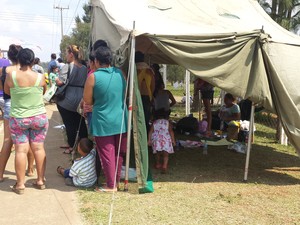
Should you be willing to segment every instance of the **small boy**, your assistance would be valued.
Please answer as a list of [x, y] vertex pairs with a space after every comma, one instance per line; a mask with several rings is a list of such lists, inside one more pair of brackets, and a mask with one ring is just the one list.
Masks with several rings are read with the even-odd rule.
[[78, 152], [81, 156], [80, 158], [76, 159], [70, 169], [66, 169], [60, 166], [58, 166], [57, 171], [58, 173], [66, 178], [66, 185], [71, 185], [68, 183], [77, 187], [90, 187], [94, 185], [97, 179], [95, 162], [96, 158], [96, 152], [94, 148], [93, 150], [93, 142], [87, 138], [84, 138], [80, 140], [78, 147]]
[[49, 78], [50, 88], [52, 85], [56, 85], [56, 82], [55, 81], [58, 76], [59, 68], [56, 66], [54, 64], [51, 68], [50, 75], [49, 73]]

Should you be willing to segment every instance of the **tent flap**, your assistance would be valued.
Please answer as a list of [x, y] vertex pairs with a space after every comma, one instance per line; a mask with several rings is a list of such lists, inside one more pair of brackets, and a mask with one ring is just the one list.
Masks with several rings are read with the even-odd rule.
[[227, 39], [223, 36], [223, 41], [213, 40], [210, 38], [206, 40], [201, 38], [197, 39], [193, 37], [188, 37], [166, 38], [163, 36], [150, 36], [154, 44], [164, 53], [178, 64], [186, 68], [194, 74], [214, 85], [219, 87], [224, 90], [238, 96], [245, 98], [249, 98], [253, 101], [261, 104], [267, 109], [272, 110], [272, 101], [261, 51], [260, 38], [260, 32], [238, 35], [233, 39]]

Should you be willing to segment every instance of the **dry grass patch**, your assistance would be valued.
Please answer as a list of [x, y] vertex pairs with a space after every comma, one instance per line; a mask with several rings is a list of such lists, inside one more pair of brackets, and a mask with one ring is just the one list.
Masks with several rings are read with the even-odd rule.
[[[137, 184], [130, 184], [130, 193], [118, 192], [115, 197], [113, 219], [113, 224], [269, 224], [300, 224], [300, 161], [293, 148], [279, 145], [261, 136], [257, 136], [251, 155], [249, 177], [248, 183], [242, 183], [244, 169], [245, 155], [231, 152], [224, 147], [209, 147], [207, 156], [203, 155], [201, 149], [188, 149], [180, 150], [170, 157], [170, 169], [168, 174], [163, 175], [153, 169], [153, 175], [155, 191], [153, 194], [147, 194], [139, 195], [137, 191]], [[96, 193], [90, 190], [79, 190], [78, 194], [81, 202], [81, 209], [87, 224], [107, 224], [112, 194]]]

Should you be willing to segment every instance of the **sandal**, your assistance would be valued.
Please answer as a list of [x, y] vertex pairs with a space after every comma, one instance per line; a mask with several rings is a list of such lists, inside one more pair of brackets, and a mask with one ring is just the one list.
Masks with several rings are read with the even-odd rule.
[[24, 194], [25, 190], [25, 188], [18, 188], [16, 187], [17, 183], [11, 187], [12, 191], [19, 195], [20, 195]]
[[70, 154], [74, 151], [73, 150], [72, 148], [67, 148], [69, 149], [65, 149], [63, 152], [63, 154]]
[[96, 192], [101, 193], [110, 193], [118, 191], [117, 190], [117, 188], [113, 189], [106, 188], [102, 187], [97, 187], [93, 190]]
[[71, 147], [68, 145], [62, 145], [64, 146], [60, 146], [60, 148], [65, 149], [67, 149]]
[[64, 170], [64, 168], [62, 166], [58, 166], [57, 169], [57, 173], [61, 175], [63, 175], [62, 170]]
[[40, 190], [44, 190], [46, 188], [45, 184], [38, 184], [35, 182], [31, 184], [33, 185], [32, 186], [36, 189]]

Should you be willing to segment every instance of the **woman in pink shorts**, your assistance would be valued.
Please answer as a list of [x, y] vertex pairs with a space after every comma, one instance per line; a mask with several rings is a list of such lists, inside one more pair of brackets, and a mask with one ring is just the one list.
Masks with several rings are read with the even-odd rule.
[[32, 50], [26, 48], [21, 50], [18, 55], [18, 59], [20, 64], [20, 69], [9, 73], [6, 79], [4, 88], [6, 93], [10, 94], [11, 98], [11, 107], [9, 124], [10, 126], [12, 140], [15, 145], [15, 167], [17, 179], [16, 183], [12, 188], [13, 191], [18, 194], [23, 194], [25, 189], [25, 176], [27, 153], [30, 146], [32, 150], [36, 161], [37, 179], [32, 185], [38, 189], [45, 189], [44, 178], [46, 162], [46, 156], [44, 148], [44, 142], [48, 127], [48, 120], [46, 115], [46, 111], [43, 100], [43, 95], [46, 90], [46, 84], [44, 76], [41, 74], [36, 73], [31, 70], [35, 57]]

